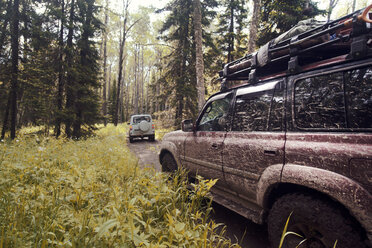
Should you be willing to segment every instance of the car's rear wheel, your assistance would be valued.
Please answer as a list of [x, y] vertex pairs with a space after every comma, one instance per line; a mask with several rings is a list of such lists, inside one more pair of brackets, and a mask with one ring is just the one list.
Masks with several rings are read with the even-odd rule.
[[155, 141], [155, 135], [151, 135], [150, 137], [149, 135], [149, 140], [151, 141]]
[[171, 154], [167, 153], [163, 156], [163, 157], [161, 161], [162, 169], [163, 172], [173, 172], [177, 170], [177, 166], [176, 162]]
[[269, 214], [268, 221], [268, 227], [269, 237], [272, 247], [279, 247], [282, 234], [287, 220], [290, 216], [287, 232], [293, 232], [302, 236], [302, 238], [292, 234], [285, 236], [284, 242], [281, 247], [293, 248], [298, 246], [300, 242], [304, 242], [298, 247], [303, 248], [332, 248], [337, 241], [336, 248], [366, 247], [363, 241], [360, 229], [347, 213], [336, 207], [334, 203], [305, 194], [294, 193], [285, 195], [278, 199], [274, 204]]
[[133, 138], [131, 137], [129, 137], [129, 142], [132, 143], [133, 143]]

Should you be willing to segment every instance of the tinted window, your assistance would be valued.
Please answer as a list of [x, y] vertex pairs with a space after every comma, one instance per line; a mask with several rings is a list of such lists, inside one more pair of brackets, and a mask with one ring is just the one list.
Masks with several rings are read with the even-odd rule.
[[229, 121], [229, 111], [232, 95], [233, 94], [229, 94], [229, 95], [222, 99], [218, 99], [209, 103], [205, 109], [205, 110], [201, 118], [198, 126], [198, 130], [201, 131], [222, 131], [226, 130], [227, 124]]
[[348, 128], [372, 128], [372, 68], [368, 68], [358, 69], [345, 73], [346, 91], [346, 104], [348, 111]]
[[365, 68], [344, 72], [339, 72], [300, 80], [295, 83], [295, 91], [294, 112], [296, 125], [300, 128], [333, 129], [358, 128], [372, 128], [372, 68]]
[[253, 86], [241, 89], [241, 92], [238, 91], [235, 104], [234, 115], [232, 126], [232, 131], [268, 131], [266, 130], [278, 131], [282, 130], [283, 99], [283, 91], [280, 87], [281, 83], [275, 82], [271, 82], [260, 86]]
[[142, 121], [145, 121], [150, 122], [151, 120], [152, 119], [148, 116], [140, 116], [138, 117], [133, 117], [133, 122], [134, 124], [139, 123]]
[[303, 128], [344, 128], [346, 124], [344, 102], [343, 73], [335, 73], [328, 75], [304, 79], [297, 82], [295, 88], [295, 117], [297, 126]]
[[283, 92], [284, 94], [284, 88], [283, 90], [284, 84], [282, 83], [278, 83], [280, 84], [277, 84], [274, 90], [273, 98], [271, 102], [269, 118], [268, 123], [268, 131], [282, 131], [283, 129], [283, 123], [284, 103], [284, 97]]

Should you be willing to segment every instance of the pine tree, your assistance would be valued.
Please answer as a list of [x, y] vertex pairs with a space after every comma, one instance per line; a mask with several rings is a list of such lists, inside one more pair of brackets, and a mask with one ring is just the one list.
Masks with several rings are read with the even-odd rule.
[[224, 9], [218, 18], [219, 22], [217, 32], [218, 36], [217, 41], [217, 46], [222, 52], [224, 56], [227, 60], [225, 62], [230, 62], [238, 58], [243, 56], [246, 51], [247, 46], [246, 41], [247, 35], [243, 31], [247, 26], [247, 13], [248, 11], [245, 5], [245, 1], [241, 0], [226, 0], [222, 1]]
[[65, 116], [64, 120], [65, 124], [65, 130], [66, 136], [70, 138], [72, 135], [71, 127], [74, 117], [73, 107], [75, 103], [75, 96], [74, 87], [75, 75], [74, 73], [75, 69], [73, 65], [74, 59], [74, 49], [73, 38], [74, 34], [75, 12], [75, 0], [71, 0], [70, 5], [69, 17], [68, 24], [68, 33], [67, 37], [66, 56], [66, 97]]
[[12, 21], [11, 36], [12, 64], [11, 87], [11, 92], [10, 90], [11, 98], [11, 123], [10, 127], [11, 135], [11, 139], [14, 139], [16, 135], [17, 108], [17, 104], [18, 84], [18, 77], [19, 70], [18, 66], [19, 52], [19, 0], [14, 0], [13, 4], [12, 13]]
[[106, 126], [107, 125], [107, 121], [106, 117], [107, 113], [107, 88], [108, 84], [107, 79], [107, 46], [108, 34], [107, 36], [108, 30], [108, 18], [109, 20], [108, 11], [108, 6], [109, 0], [106, 0], [106, 2], [104, 14], [104, 29], [105, 27], [103, 34], [103, 81], [102, 104], [102, 110], [104, 121], [104, 125]]
[[263, 45], [274, 38], [275, 38], [280, 34], [288, 30], [300, 21], [306, 19], [312, 18], [320, 14], [324, 14], [325, 12], [318, 9], [317, 4], [310, 0], [262, 0], [261, 5], [261, 14], [258, 39], [256, 44], [259, 46]]
[[64, 0], [61, 0], [60, 4], [61, 8], [60, 13], [60, 24], [59, 45], [59, 49], [58, 70], [58, 82], [57, 101], [57, 105], [55, 129], [55, 133], [56, 137], [59, 137], [61, 133], [62, 116], [64, 97], [63, 99], [64, 93], [64, 70], [63, 66], [64, 46], [64, 36], [65, 14], [65, 4]]
[[[2, 134], [3, 139], [10, 123], [11, 138], [15, 138], [15, 129], [27, 124], [40, 125], [45, 125], [45, 131], [49, 133], [49, 126], [54, 125], [57, 137], [61, 134], [61, 123], [65, 123], [66, 135], [80, 137], [83, 133], [82, 126], [90, 128], [98, 119], [99, 100], [97, 96], [99, 69], [95, 41], [101, 26], [96, 17], [98, 10], [94, 0], [85, 1], [81, 0], [40, 0], [36, 1], [26, 0], [0, 1], [0, 38], [3, 42], [0, 47], [0, 107], [1, 111], [0, 116], [3, 125]], [[67, 40], [63, 37], [67, 33]]]
[[74, 108], [75, 118], [73, 122], [73, 137], [79, 138], [84, 134], [81, 129], [81, 125], [84, 125], [89, 129], [84, 131], [89, 131], [93, 129], [93, 125], [100, 119], [99, 100], [96, 89], [100, 87], [99, 80], [99, 65], [98, 61], [99, 59], [98, 52], [96, 48], [93, 39], [101, 28], [101, 23], [96, 17], [98, 9], [95, 5], [95, 0], [81, 0], [77, 2], [80, 10], [80, 17], [82, 18], [81, 37], [77, 45], [80, 54], [77, 63], [77, 68], [79, 72], [77, 84], [73, 87], [75, 87], [76, 96]]
[[[195, 41], [193, 25], [193, 0], [174, 0], [166, 6], [165, 10], [170, 11], [169, 15], [162, 27], [160, 31], [163, 35], [162, 37], [166, 42], [170, 42], [174, 48], [171, 53], [167, 58], [167, 64], [164, 68], [164, 75], [159, 79], [159, 83], [166, 84], [165, 88], [172, 97], [171, 102], [173, 107], [175, 107], [175, 126], [179, 126], [184, 115], [191, 117], [196, 117], [198, 110], [196, 103], [197, 101], [195, 61], [196, 60], [195, 47]], [[202, 5], [202, 25], [207, 27], [210, 23], [210, 19], [214, 13], [210, 8], [215, 6], [215, 1], [205, 1], [201, 3]], [[209, 34], [205, 31], [204, 41], [208, 41]]]

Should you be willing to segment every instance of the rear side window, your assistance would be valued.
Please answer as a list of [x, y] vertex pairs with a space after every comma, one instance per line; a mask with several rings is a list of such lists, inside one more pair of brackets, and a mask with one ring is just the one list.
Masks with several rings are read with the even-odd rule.
[[295, 83], [294, 94], [294, 116], [296, 126], [301, 129], [324, 129], [329, 130], [352, 129], [358, 128], [363, 129], [372, 128], [372, 67], [365, 68], [342, 72], [338, 72], [299, 80]]
[[283, 113], [283, 82], [270, 82], [265, 84], [257, 86], [253, 86], [240, 89], [237, 92], [232, 127], [232, 131], [282, 131]]
[[347, 126], [350, 128], [372, 128], [372, 66], [367, 68], [359, 69], [355, 70], [345, 73], [346, 102], [347, 110]]
[[345, 128], [346, 121], [345, 120], [345, 105], [343, 81], [343, 73], [335, 73], [330, 75], [314, 77], [300, 80], [296, 83], [295, 90], [295, 103], [296, 123], [298, 127], [307, 128]]

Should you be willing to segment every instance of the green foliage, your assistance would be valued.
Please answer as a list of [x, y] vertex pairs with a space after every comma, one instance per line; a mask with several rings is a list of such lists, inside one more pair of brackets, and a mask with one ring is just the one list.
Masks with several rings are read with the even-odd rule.
[[[74, 0], [74, 18], [69, 26], [69, 12], [72, 7], [72, 1], [21, 0], [20, 4], [19, 27], [19, 58], [17, 98], [17, 106], [18, 110], [17, 121], [19, 127], [30, 124], [37, 125], [54, 125], [57, 119], [59, 127], [61, 120], [73, 123], [74, 136], [78, 137], [85, 133], [89, 133], [95, 123], [100, 120], [99, 101], [97, 91], [100, 86], [98, 82], [100, 72], [96, 41], [101, 29], [101, 24], [96, 17], [99, 9], [96, 5], [96, 0]], [[10, 53], [11, 48], [9, 37], [11, 20], [9, 17], [11, 13], [9, 6], [11, 6], [13, 1], [1, 1], [0, 6], [0, 82], [0, 110], [0, 119], [3, 121], [10, 87]], [[67, 95], [75, 97], [69, 106], [57, 106], [57, 91], [61, 105], [66, 105]], [[69, 27], [73, 31], [70, 45], [66, 44]], [[63, 28], [63, 37], [60, 37], [61, 23]]]
[[[187, 189], [188, 184], [183, 172], [175, 176], [170, 181], [167, 175], [149, 170], [142, 170], [137, 167], [137, 160], [125, 145], [127, 128], [126, 124], [117, 128], [110, 125], [97, 131], [95, 137], [74, 141], [26, 134], [11, 142], [0, 142], [0, 247], [238, 247], [216, 233], [217, 224], [207, 218], [211, 209], [209, 200], [205, 200], [210, 188], [214, 185], [215, 181], [200, 179], [198, 184], [192, 185], [192, 190]], [[36, 130], [30, 129], [26, 132], [33, 132]]]
[[283, 1], [277, 0], [263, 0], [261, 3], [261, 14], [257, 44], [259, 46], [263, 45], [274, 38], [278, 36], [282, 33], [288, 30], [300, 21], [307, 19], [312, 18], [320, 14], [325, 14], [325, 11], [319, 10], [316, 3], [314, 1], [302, 0], [287, 0]]
[[154, 121], [155, 125], [155, 136], [156, 140], [161, 141], [163, 139], [164, 135], [168, 133], [176, 130], [176, 128], [172, 127], [167, 126], [169, 125], [164, 125], [164, 123], [162, 119], [160, 117], [159, 120], [156, 120]]
[[[247, 21], [248, 10], [245, 1], [239, 0], [225, 0], [221, 2], [224, 9], [219, 15], [218, 18], [218, 27], [216, 31], [218, 35], [217, 40], [218, 47], [220, 51], [223, 56], [223, 62], [225, 63], [230, 62], [235, 59], [242, 57], [246, 53], [247, 43], [248, 45], [247, 36], [243, 30], [247, 27], [248, 19]], [[221, 63], [219, 69], [223, 68]]]
[[[170, 12], [160, 31], [163, 40], [171, 44], [174, 48], [166, 58], [166, 64], [161, 68], [165, 71], [163, 76], [158, 79], [158, 83], [164, 86], [165, 91], [164, 96], [167, 97], [171, 96], [170, 100], [170, 104], [175, 110], [175, 126], [179, 126], [185, 115], [188, 118], [196, 117], [197, 113], [196, 71], [195, 66], [195, 48], [193, 18], [193, 7], [192, 0], [173, 0], [163, 9]], [[206, 30], [215, 14], [212, 8], [216, 6], [216, 2], [212, 0], [201, 2], [202, 6], [202, 20], [204, 44], [208, 46], [212, 44], [210, 40], [210, 35]]]

